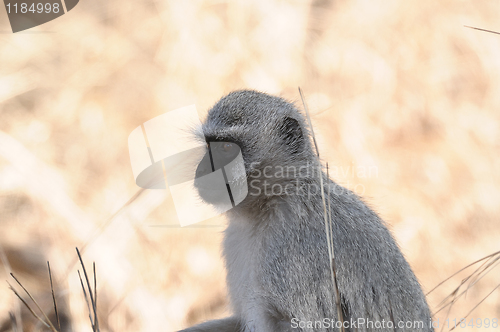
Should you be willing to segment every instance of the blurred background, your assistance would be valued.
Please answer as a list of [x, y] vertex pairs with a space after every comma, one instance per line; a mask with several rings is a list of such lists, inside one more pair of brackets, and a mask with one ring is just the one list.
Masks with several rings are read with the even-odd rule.
[[[460, 268], [500, 249], [500, 36], [463, 27], [468, 25], [500, 32], [500, 1], [434, 1], [428, 0], [386, 1], [346, 0], [283, 1], [173, 0], [117, 1], [82, 0], [72, 11], [55, 20], [29, 30], [12, 35], [5, 9], [0, 11], [0, 279], [16, 284], [8, 274], [11, 270], [48, 312], [53, 311], [46, 262], [50, 260], [57, 301], [66, 331], [92, 331], [80, 284], [75, 246], [80, 248], [89, 273], [94, 260], [96, 264], [98, 308], [101, 331], [172, 331], [208, 319], [229, 315], [220, 249], [225, 220], [213, 220], [210, 227], [179, 228], [169, 191], [147, 190], [127, 205], [138, 191], [131, 170], [127, 141], [130, 132], [147, 120], [171, 110], [195, 103], [201, 116], [223, 95], [235, 89], [251, 88], [286, 97], [302, 108], [297, 86], [304, 90], [324, 163], [328, 161], [333, 179], [361, 195], [387, 222], [426, 292]], [[13, 331], [12, 317], [21, 317], [24, 331], [45, 331], [26, 310], [4, 282], [0, 284], [0, 331]], [[480, 280], [454, 308], [437, 313], [434, 318], [457, 320], [464, 316], [500, 283], [498, 269]], [[469, 319], [500, 319], [500, 290], [495, 291], [469, 315]], [[432, 311], [472, 270], [466, 271], [428, 295]]]

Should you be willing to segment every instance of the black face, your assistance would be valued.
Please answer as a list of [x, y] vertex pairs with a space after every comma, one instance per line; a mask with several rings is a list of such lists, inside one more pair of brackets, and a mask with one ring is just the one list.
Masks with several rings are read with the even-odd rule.
[[234, 143], [230, 142], [211, 142], [207, 144], [207, 152], [201, 161], [196, 171], [196, 178], [204, 176], [210, 173], [222, 168], [227, 165], [237, 157], [240, 151], [239, 146]]
[[[239, 156], [241, 149], [235, 143], [229, 142], [209, 142], [207, 145], [207, 152], [198, 165], [196, 172], [195, 185], [198, 190], [200, 197], [207, 203], [216, 205], [226, 203], [229, 195], [230, 202], [234, 207], [234, 201], [233, 197], [236, 193], [231, 192], [238, 189], [234, 185], [232, 189], [230, 185], [234, 178], [241, 177], [241, 174], [234, 174], [234, 167], [227, 167]], [[211, 174], [220, 170], [224, 179], [224, 185], [221, 185], [220, 181], [209, 179], [206, 176]]]

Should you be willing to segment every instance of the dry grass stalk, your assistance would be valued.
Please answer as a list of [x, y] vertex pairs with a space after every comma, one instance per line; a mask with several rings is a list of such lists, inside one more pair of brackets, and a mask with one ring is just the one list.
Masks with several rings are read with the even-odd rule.
[[[438, 304], [438, 309], [433, 314], [433, 316], [445, 309], [448, 308], [445, 319], [448, 318], [452, 308], [462, 296], [465, 296], [469, 290], [473, 287], [484, 277], [500, 264], [500, 251], [486, 256], [468, 265], [456, 272], [446, 279], [441, 282], [428, 292], [426, 295], [428, 295], [436, 289], [441, 286], [452, 278], [468, 268], [482, 262], [482, 264], [478, 267], [472, 273], [462, 280], [458, 286]], [[500, 286], [499, 284], [466, 314], [462, 319], [466, 319], [474, 310]], [[465, 290], [460, 291], [462, 287], [467, 284], [467, 286]], [[441, 330], [441, 332], [444, 328], [444, 324]], [[451, 332], [455, 327], [450, 330]]]
[[58, 312], [57, 305], [54, 292], [53, 284], [50, 266], [50, 264], [48, 260], [47, 263], [49, 277], [51, 289], [51, 291], [53, 302], [56, 319], [58, 326], [59, 330], [61, 330], [61, 328], [59, 316]]
[[10, 273], [11, 276], [26, 293], [34, 303], [38, 309], [42, 314], [44, 316], [45, 320], [38, 316], [30, 306], [10, 284], [11, 283], [8, 283], [10, 288], [14, 293], [23, 303], [35, 318], [40, 321], [43, 325], [49, 328], [54, 332], [58, 332], [58, 331], [54, 326], [43, 310], [41, 308], [37, 302], [29, 292], [22, 284], [13, 274], [14, 273]]
[[[337, 282], [336, 273], [335, 257], [333, 244], [330, 207], [330, 201], [328, 200], [328, 212], [325, 197], [322, 172], [319, 172], [320, 185], [323, 207], [325, 223], [325, 234], [326, 232], [328, 250], [330, 261], [330, 268], [332, 277], [332, 281], [336, 295], [335, 300], [337, 311], [339, 321], [342, 322], [341, 331], [344, 332], [344, 320], [340, 303], [340, 293]], [[308, 109], [302, 91], [299, 86], [299, 91], [306, 114], [313, 139], [317, 155], [319, 165], [321, 164], [319, 151]], [[328, 174], [328, 167], [327, 169], [327, 176]], [[329, 190], [328, 192], [328, 197], [329, 199]]]
[[[462, 318], [461, 322], [466, 320], [469, 315], [485, 300], [497, 289], [500, 287], [500, 284], [499, 284], [489, 293], [477, 304]], [[454, 330], [458, 325], [455, 325], [454, 327], [449, 330], [450, 331]]]
[[[18, 303], [15, 304], [14, 313], [9, 314], [12, 325], [14, 327], [14, 331], [23, 331], [23, 327], [22, 323], [21, 312], [20, 307]], [[0, 244], [0, 259], [5, 269], [9, 273], [13, 272], [9, 262], [9, 261], [3, 247], [1, 243]]]
[[498, 32], [490, 30], [479, 28], [469, 26], [465, 25], [463, 26], [465, 27], [477, 30], [491, 33], [496, 34], [500, 34], [500, 32]]
[[93, 264], [94, 286], [94, 290], [92, 290], [90, 283], [85, 266], [81, 257], [80, 251], [76, 247], [77, 254], [82, 267], [87, 286], [90, 299], [90, 305], [89, 302], [89, 298], [87, 297], [87, 293], [79, 270], [78, 273], [82, 287], [85, 299], [87, 303], [89, 313], [89, 317], [91, 322], [93, 332], [97, 332], [100, 331], [98, 322], [97, 313], [97, 305], [96, 280], [95, 265], [95, 261]]

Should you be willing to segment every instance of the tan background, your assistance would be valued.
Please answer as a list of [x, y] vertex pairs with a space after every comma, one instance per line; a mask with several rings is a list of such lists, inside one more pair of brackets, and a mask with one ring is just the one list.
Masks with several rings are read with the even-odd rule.
[[[114, 218], [108, 219], [137, 192], [129, 162], [127, 138], [131, 131], [143, 122], [169, 110], [195, 103], [201, 115], [222, 96], [235, 88], [253, 88], [299, 101], [297, 86], [301, 86], [308, 101], [324, 161], [338, 171], [333, 178], [360, 194], [388, 223], [425, 290], [429, 290], [464, 265], [500, 249], [500, 36], [463, 27], [469, 25], [500, 31], [500, 3], [492, 1], [364, 1], [360, 0], [324, 1], [112, 1], [83, 0], [72, 11], [58, 19], [25, 32], [11, 34], [5, 10], [0, 11], [0, 279], [10, 279], [6, 273], [11, 269], [39, 299], [46, 299], [50, 290], [44, 261], [51, 261], [59, 301], [67, 301], [74, 331], [91, 331], [76, 270], [74, 247], [85, 248], [84, 257], [88, 267], [96, 261], [101, 331], [171, 331], [205, 319], [227, 315], [223, 267], [219, 253], [223, 227], [177, 229], [171, 198], [166, 191], [146, 192]], [[480, 281], [448, 316], [459, 320], [499, 283], [498, 269]], [[469, 316], [475, 318], [500, 318], [500, 293], [498, 289]], [[0, 319], [7, 323], [9, 311], [17, 312], [19, 302], [4, 283], [0, 288]], [[461, 279], [472, 271], [466, 273], [440, 288], [428, 298], [433, 310]], [[25, 315], [24, 330], [38, 330]], [[378, 170], [370, 176], [354, 171], [369, 168]], [[50, 312], [49, 299], [43, 306]], [[445, 311], [435, 317], [445, 318]]]

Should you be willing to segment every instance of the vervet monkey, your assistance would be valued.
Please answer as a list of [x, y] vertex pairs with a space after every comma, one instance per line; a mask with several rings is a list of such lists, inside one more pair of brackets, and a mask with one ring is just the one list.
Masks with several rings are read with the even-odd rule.
[[[233, 316], [200, 324], [181, 331], [248, 332], [308, 331], [341, 331], [333, 325], [338, 321], [335, 290], [332, 280], [325, 227], [324, 208], [320, 187], [320, 173], [331, 215], [336, 274], [345, 331], [434, 331], [430, 325], [430, 313], [425, 297], [413, 272], [381, 218], [351, 191], [338, 185], [328, 178], [321, 168], [313, 147], [305, 118], [294, 105], [281, 98], [254, 91], [244, 90], [230, 93], [215, 104], [209, 112], [199, 134], [216, 151], [234, 156], [241, 149], [249, 191], [243, 201], [227, 212], [228, 224], [223, 243], [223, 254], [227, 270], [227, 284]], [[199, 185], [199, 192], [202, 199], [211, 204], [217, 204], [217, 195]], [[198, 167], [197, 176], [207, 174], [206, 159]]]

